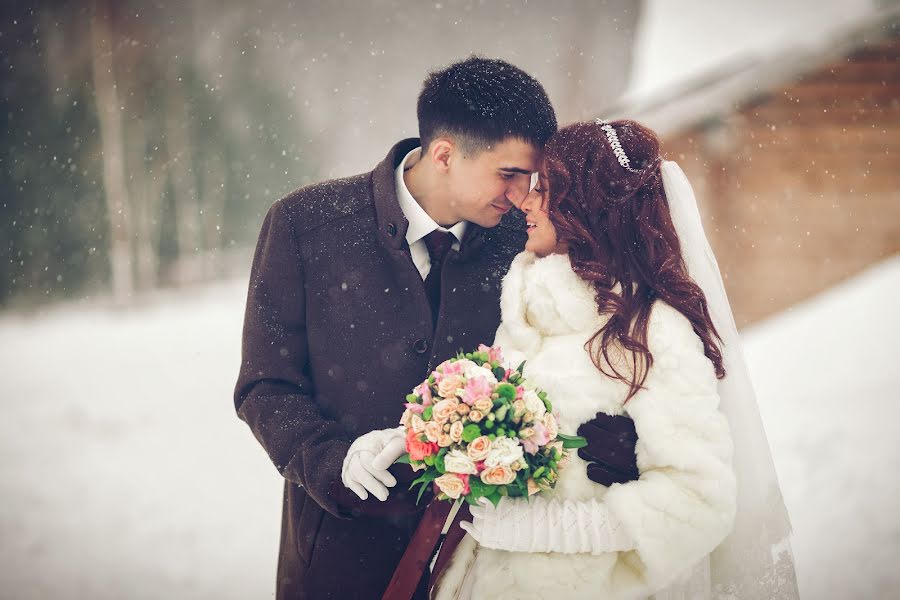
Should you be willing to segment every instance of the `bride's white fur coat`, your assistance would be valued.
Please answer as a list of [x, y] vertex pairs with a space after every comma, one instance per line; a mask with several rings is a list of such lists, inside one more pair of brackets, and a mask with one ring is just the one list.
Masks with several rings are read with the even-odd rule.
[[563, 433], [574, 435], [579, 425], [593, 418], [598, 410], [612, 415], [626, 413], [633, 419], [639, 436], [636, 452], [640, 480], [607, 488], [588, 479], [585, 462], [573, 451], [557, 485], [547, 496], [580, 501], [594, 499], [604, 502], [634, 541], [634, 550], [601, 554], [514, 553], [481, 547], [468, 534], [458, 546], [433, 595], [436, 600], [487, 599], [647, 598], [667, 588], [685, 590], [684, 578], [702, 571], [709, 554], [726, 536], [732, 527], [736, 501], [736, 483], [731, 465], [732, 443], [726, 419], [718, 410], [717, 381], [712, 363], [704, 355], [702, 343], [685, 317], [660, 300], [654, 304], [648, 327], [648, 342], [654, 361], [643, 388], [624, 405], [628, 386], [599, 372], [583, 345], [606, 321], [599, 315], [592, 288], [572, 271], [567, 255], [551, 255], [540, 259], [525, 251], [515, 259], [503, 283], [501, 300], [502, 320], [495, 339], [512, 365], [527, 359], [525, 376], [549, 394]]

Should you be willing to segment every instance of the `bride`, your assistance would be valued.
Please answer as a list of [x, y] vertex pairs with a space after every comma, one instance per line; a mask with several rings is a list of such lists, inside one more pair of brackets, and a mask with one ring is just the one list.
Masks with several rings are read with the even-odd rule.
[[598, 411], [631, 416], [637, 429], [639, 480], [606, 488], [587, 479], [586, 464], [573, 452], [554, 489], [530, 498], [503, 498], [496, 508], [487, 503], [471, 509], [472, 521], [461, 523], [467, 534], [452, 553], [433, 590], [434, 599], [619, 598], [797, 598], [797, 590], [788, 540], [789, 526], [719, 271], [704, 235], [691, 188], [677, 164], [661, 160], [655, 133], [632, 121], [572, 124], [556, 133], [547, 144], [538, 183], [522, 205], [528, 225], [528, 243], [504, 279], [501, 299], [502, 319], [495, 341], [512, 364], [525, 360], [528, 379], [546, 391], [559, 411], [560, 431], [571, 434]]

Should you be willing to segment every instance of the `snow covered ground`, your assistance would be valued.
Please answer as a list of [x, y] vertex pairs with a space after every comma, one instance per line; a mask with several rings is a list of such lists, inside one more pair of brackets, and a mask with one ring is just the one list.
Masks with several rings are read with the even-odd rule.
[[[0, 409], [0, 598], [184, 599], [272, 597], [280, 511], [280, 480], [245, 425], [234, 416], [230, 395], [237, 369], [245, 282], [233, 281], [190, 292], [164, 292], [135, 309], [114, 311], [95, 306], [61, 306], [32, 317], [0, 316]], [[895, 257], [836, 289], [746, 331], [747, 349], [795, 531], [794, 545], [804, 598], [885, 598], [900, 595], [900, 574], [894, 564], [900, 555], [900, 520], [893, 507], [900, 495], [900, 447], [897, 443], [899, 377], [894, 368], [899, 351], [900, 319], [894, 309], [900, 290], [900, 257]]]

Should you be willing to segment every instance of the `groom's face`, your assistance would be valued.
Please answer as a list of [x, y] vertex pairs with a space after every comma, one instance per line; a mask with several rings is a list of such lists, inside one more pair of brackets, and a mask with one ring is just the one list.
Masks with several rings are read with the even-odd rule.
[[531, 173], [537, 169], [539, 150], [530, 144], [517, 138], [509, 138], [473, 156], [459, 156], [450, 172], [453, 195], [451, 202], [459, 218], [487, 228], [496, 226], [504, 215], [514, 206], [520, 205], [529, 192]]

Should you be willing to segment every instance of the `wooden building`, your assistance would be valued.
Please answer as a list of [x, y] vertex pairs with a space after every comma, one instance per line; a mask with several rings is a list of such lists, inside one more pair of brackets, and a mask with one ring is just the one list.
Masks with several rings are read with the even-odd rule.
[[732, 64], [636, 110], [623, 105], [610, 113], [628, 115], [660, 131], [667, 157], [679, 162], [692, 182], [705, 218], [707, 233], [719, 259], [739, 327], [781, 310], [829, 287], [879, 260], [900, 252], [900, 24], [896, 11], [890, 11], [814, 50], [782, 49], [765, 59]]

